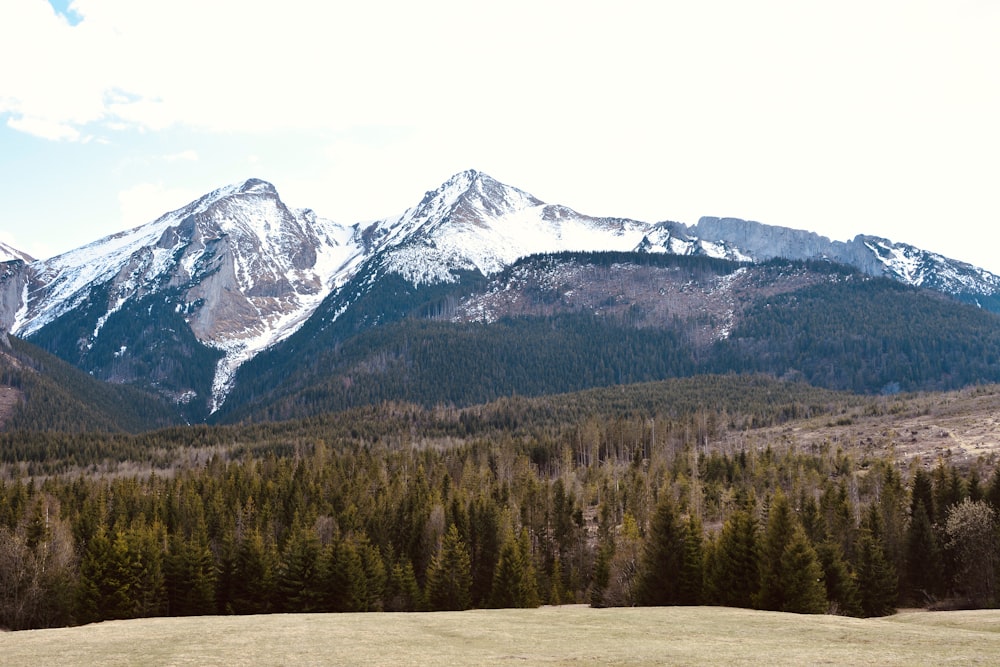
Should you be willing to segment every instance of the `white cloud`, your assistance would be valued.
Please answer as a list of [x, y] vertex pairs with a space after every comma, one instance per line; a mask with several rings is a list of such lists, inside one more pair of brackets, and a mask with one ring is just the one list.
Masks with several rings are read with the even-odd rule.
[[[149, 138], [168, 128], [177, 143], [159, 144], [139, 159], [163, 170], [164, 145], [192, 147], [174, 154], [175, 173], [194, 178], [188, 159], [198, 157], [198, 176], [214, 187], [240, 178], [250, 155], [260, 157], [251, 170], [274, 180], [291, 202], [345, 220], [394, 213], [413, 203], [410, 198], [461, 168], [476, 167], [537, 195], [591, 213], [694, 222], [700, 214], [733, 215], [812, 229], [840, 239], [861, 231], [899, 237], [922, 224], [977, 216], [996, 226], [1000, 110], [1000, 3], [971, 1], [851, 0], [827, 5], [780, 0], [705, 0], [701, 2], [517, 0], [475, 5], [459, 0], [332, 2], [305, 0], [173, 0], [168, 5], [134, 0], [75, 0], [79, 24], [72, 27], [42, 0], [0, 0], [0, 116], [10, 128], [55, 140], [130, 143], [137, 128]], [[138, 225], [202, 193], [186, 192], [184, 197], [125, 215]], [[303, 135], [316, 146], [332, 146], [321, 159], [297, 161], [285, 145], [303, 146]], [[123, 213], [159, 187], [146, 184], [124, 194]], [[226, 152], [209, 148], [219, 136], [234, 138]], [[140, 181], [167, 177], [160, 171], [134, 176]]]
[[27, 117], [8, 117], [7, 125], [12, 129], [49, 140], [67, 140], [74, 141], [80, 139], [80, 131], [68, 124], [44, 119]]
[[[889, 2], [872, 9], [868, 3], [849, 2], [824, 9], [787, 2], [704, 2], [694, 6], [647, 2], [534, 2], [514, 0], [499, 5], [474, 7], [454, 0], [411, 2], [318, 3], [307, 0], [173, 0], [167, 7], [129, 0], [77, 0], [73, 6], [83, 22], [72, 28], [42, 0], [7, 0], [0, 11], [2, 61], [31, 63], [21, 75], [5, 67], [0, 90], [9, 91], [0, 112], [80, 128], [89, 123], [123, 123], [155, 131], [177, 125], [224, 132], [331, 129], [341, 131], [360, 126], [422, 127], [444, 132], [555, 133], [583, 141], [592, 139], [635, 149], [637, 141], [662, 138], [687, 149], [694, 142], [756, 144], [786, 130], [831, 132], [833, 141], [866, 129], [909, 129], [925, 115], [920, 106], [966, 105], [973, 116], [997, 110], [997, 93], [961, 81], [989, 77], [998, 49], [989, 45], [990, 24], [931, 3]], [[959, 50], [934, 44], [954, 44], [954, 33], [968, 38]], [[809, 123], [817, 118], [837, 119], [822, 129]]]
[[197, 151], [190, 149], [167, 155], [162, 158], [168, 162], [187, 161], [192, 161], [190, 162], [198, 161], [199, 157]]

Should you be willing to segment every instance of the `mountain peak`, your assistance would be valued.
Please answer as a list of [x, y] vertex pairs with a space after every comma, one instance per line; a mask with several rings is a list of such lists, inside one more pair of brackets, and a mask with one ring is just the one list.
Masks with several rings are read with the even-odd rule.
[[237, 188], [237, 193], [256, 194], [272, 194], [276, 195], [277, 191], [273, 184], [258, 178], [248, 178], [242, 185]]

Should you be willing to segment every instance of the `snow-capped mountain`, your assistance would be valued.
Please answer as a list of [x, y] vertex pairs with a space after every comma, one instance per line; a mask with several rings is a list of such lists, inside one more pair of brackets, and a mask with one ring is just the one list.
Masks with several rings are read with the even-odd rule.
[[476, 270], [486, 275], [498, 272], [518, 259], [527, 255], [573, 250], [634, 250], [641, 241], [649, 225], [632, 220], [584, 216], [564, 206], [549, 205], [516, 188], [502, 184], [483, 173], [470, 170], [455, 175], [435, 191], [427, 192], [420, 203], [396, 217], [378, 221], [365, 230], [365, 237], [370, 240], [370, 251], [381, 253], [384, 267], [415, 284], [451, 281], [455, 270]]
[[932, 289], [996, 310], [995, 306], [984, 301], [1000, 294], [1000, 277], [981, 268], [903, 243], [896, 243], [881, 237], [860, 235], [846, 242], [834, 241], [814, 233], [731, 218], [702, 217], [696, 225], [686, 229], [690, 234], [722, 244], [739, 248], [755, 261], [763, 261], [777, 257], [796, 260], [828, 260], [852, 266], [869, 275], [889, 277], [905, 284]]
[[[336, 285], [336, 276], [358, 251], [349, 243], [354, 231], [317, 216], [312, 211], [287, 209], [272, 185], [255, 179], [221, 188], [146, 225], [122, 232], [53, 258], [28, 264], [29, 279], [9, 330], [15, 335], [48, 343], [48, 347], [107, 380], [132, 381], [123, 367], [137, 336], [122, 325], [107, 331], [109, 320], [142, 302], [149, 317], [164, 304], [182, 320], [199, 343], [220, 353], [210, 392], [215, 400], [224, 396], [233, 371], [244, 361], [293, 332]], [[198, 388], [173, 386], [168, 388], [182, 401], [193, 400]], [[101, 360], [100, 348], [114, 347], [114, 365]], [[58, 337], [45, 334], [69, 328], [74, 340]]]
[[455, 270], [477, 270], [485, 275], [494, 274], [521, 258], [533, 254], [592, 250], [654, 252], [709, 257], [745, 262], [765, 261], [774, 258], [833, 261], [851, 266], [868, 275], [888, 277], [909, 285], [934, 289], [975, 303], [977, 296], [994, 297], [1000, 294], [1000, 277], [987, 271], [919, 248], [878, 237], [861, 235], [848, 242], [834, 241], [814, 233], [732, 218], [703, 217], [694, 225], [666, 221], [654, 224], [622, 218], [597, 218], [581, 214], [565, 206], [548, 204], [516, 188], [499, 183], [487, 175], [470, 169], [454, 176], [436, 190], [427, 193], [420, 203], [396, 217], [378, 221], [363, 230], [367, 256], [381, 255], [383, 269], [401, 275], [414, 284], [431, 283], [453, 280]]
[[331, 322], [342, 315], [383, 277], [393, 273], [413, 287], [455, 282], [463, 272], [493, 276], [525, 256], [568, 251], [612, 251], [704, 256], [750, 263], [774, 258], [829, 260], [847, 264], [869, 274], [942, 291], [993, 310], [1000, 310], [1000, 278], [988, 272], [909, 246], [866, 235], [844, 243], [806, 232], [735, 219], [703, 218], [696, 225], [586, 216], [562, 205], [549, 204], [473, 169], [457, 174], [400, 215], [364, 224], [340, 225], [304, 209], [288, 209], [271, 184], [255, 179], [221, 188], [152, 222], [46, 260], [36, 261], [0, 244], [0, 329], [31, 340], [105, 380], [146, 384], [181, 404], [202, 404], [204, 414], [217, 409], [230, 391], [236, 370], [248, 360], [293, 335], [314, 313]]

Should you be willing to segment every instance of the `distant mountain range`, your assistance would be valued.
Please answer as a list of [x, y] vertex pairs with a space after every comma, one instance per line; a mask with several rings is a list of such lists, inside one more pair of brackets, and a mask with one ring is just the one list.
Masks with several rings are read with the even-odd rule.
[[[704, 372], [752, 371], [803, 377], [824, 386], [870, 391], [925, 388], [1000, 379], [992, 345], [1000, 304], [1000, 276], [926, 250], [868, 235], [839, 243], [813, 233], [735, 219], [703, 218], [695, 225], [586, 216], [562, 205], [548, 204], [475, 170], [458, 173], [400, 215], [370, 223], [338, 224], [307, 209], [288, 209], [271, 184], [255, 179], [218, 189], [152, 222], [46, 260], [36, 260], [0, 243], [0, 328], [67, 361], [97, 379], [119, 385], [133, 385], [163, 398], [187, 421], [282, 418], [372, 401], [469, 402], [512, 392], [538, 393]], [[864, 349], [899, 336], [881, 328], [911, 331], [913, 318], [925, 317], [924, 333], [913, 332], [917, 357], [896, 349], [879, 352], [877, 366], [854, 372], [816, 372], [818, 349], [802, 347], [806, 322], [824, 310], [848, 319]], [[874, 312], [866, 299], [888, 299], [916, 310]], [[920, 363], [919, 353], [935, 358], [924, 372], [904, 372], [905, 366]], [[950, 334], [924, 341], [931, 328], [953, 323]], [[774, 312], [779, 309], [795, 322], [778, 325]], [[969, 354], [982, 356], [982, 364], [959, 361]], [[462, 379], [441, 372], [451, 362]]]

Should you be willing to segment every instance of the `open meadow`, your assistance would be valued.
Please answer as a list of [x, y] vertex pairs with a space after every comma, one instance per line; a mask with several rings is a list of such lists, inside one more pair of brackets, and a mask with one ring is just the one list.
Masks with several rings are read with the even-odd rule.
[[1000, 659], [1000, 611], [906, 612], [880, 619], [860, 619], [826, 615], [810, 616], [714, 607], [680, 607], [595, 609], [584, 606], [561, 606], [531, 610], [517, 609], [430, 613], [307, 614], [215, 617], [162, 618], [108, 622], [72, 628], [16, 632], [0, 635], [0, 653], [3, 665], [57, 665], [64, 667], [99, 665], [478, 665], [523, 664], [623, 665], [666, 664], [744, 665], [868, 664], [889, 665], [997, 664]]

